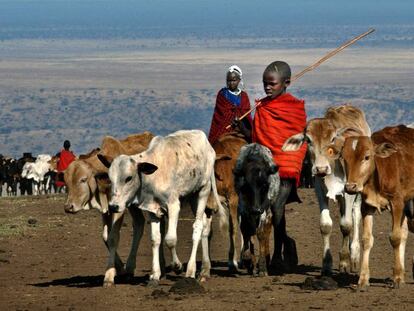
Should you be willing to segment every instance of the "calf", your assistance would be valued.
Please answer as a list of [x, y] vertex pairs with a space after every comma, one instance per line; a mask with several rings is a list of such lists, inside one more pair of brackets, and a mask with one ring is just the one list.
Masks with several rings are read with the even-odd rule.
[[[138, 247], [139, 241], [142, 235], [145, 221], [141, 211], [135, 208], [129, 208], [133, 221], [133, 239], [131, 248], [125, 268], [117, 253], [115, 243], [113, 238], [109, 239], [110, 232], [116, 232], [110, 237], [118, 236], [123, 220], [123, 214], [113, 213], [108, 210], [108, 202], [110, 198], [110, 182], [107, 175], [107, 169], [98, 158], [95, 148], [86, 158], [73, 161], [64, 172], [64, 178], [67, 188], [67, 199], [64, 208], [66, 213], [75, 213], [92, 208], [99, 210], [102, 216], [103, 226], [103, 240], [108, 249], [109, 253], [108, 265], [105, 273], [104, 286], [107, 287], [114, 284], [115, 275], [133, 275], [136, 264], [136, 254]], [[112, 137], [108, 136], [103, 139], [100, 152], [114, 156], [124, 153], [129, 154], [134, 154], [145, 150], [153, 136], [149, 131], [144, 133], [131, 135], [122, 140], [118, 140]]]
[[401, 125], [393, 127], [387, 127], [373, 134], [371, 138], [366, 136], [362, 137], [350, 137], [346, 139], [341, 153], [344, 161], [348, 178], [345, 187], [346, 191], [351, 194], [362, 193], [363, 200], [366, 204], [363, 210], [363, 259], [361, 263], [360, 275], [358, 283], [359, 287], [363, 288], [369, 285], [369, 256], [373, 243], [372, 227], [373, 223], [373, 214], [375, 210], [390, 209], [392, 214], [392, 231], [390, 235], [390, 242], [394, 250], [394, 259], [393, 280], [395, 288], [404, 282], [404, 258], [406, 241], [408, 232], [407, 227], [407, 220], [404, 214], [404, 202], [410, 202], [414, 197], [414, 129]]
[[[112, 185], [112, 197], [109, 204], [110, 210], [117, 213], [122, 213], [126, 207], [135, 202], [141, 210], [150, 212], [151, 218], [151, 235], [153, 255], [152, 273], [150, 277], [150, 285], [157, 285], [161, 276], [159, 260], [159, 250], [161, 241], [160, 220], [164, 214], [168, 214], [168, 230], [164, 240], [172, 255], [172, 266], [178, 268], [182, 266], [176, 252], [178, 217], [182, 200], [188, 200], [195, 215], [195, 221], [193, 225], [193, 245], [191, 255], [187, 267], [186, 276], [194, 278], [196, 270], [196, 253], [201, 236], [203, 253], [201, 278], [209, 277], [210, 270], [210, 262], [208, 248], [208, 238], [211, 226], [211, 215], [206, 215], [205, 210], [207, 200], [212, 189], [217, 202], [221, 224], [226, 225], [226, 214], [219, 200], [215, 184], [214, 171], [215, 153], [203, 132], [198, 130], [191, 131], [179, 131], [164, 137], [157, 136], [151, 142], [147, 150], [134, 156], [126, 156], [122, 155], [114, 159], [109, 169], [109, 175]], [[101, 157], [104, 162], [109, 165], [105, 158]]]
[[[233, 172], [241, 147], [247, 144], [247, 141], [244, 136], [234, 132], [221, 136], [212, 146], [216, 153], [215, 168], [214, 166], [216, 180], [217, 190], [222, 203], [229, 209], [229, 240], [230, 242], [228, 256], [228, 267], [231, 272], [236, 272], [238, 269], [238, 253], [236, 250], [236, 237], [239, 230], [238, 211], [239, 199], [234, 187], [234, 179]], [[215, 205], [214, 195], [210, 195], [207, 205], [213, 209]]]
[[234, 170], [234, 179], [235, 189], [239, 197], [241, 209], [243, 240], [244, 238], [243, 259], [248, 261], [248, 270], [253, 271], [255, 265], [254, 248], [250, 243], [251, 236], [257, 234], [259, 242], [259, 250], [258, 273], [261, 276], [267, 275], [267, 267], [270, 261], [269, 238], [272, 226], [272, 215], [271, 206], [274, 205], [279, 191], [280, 183], [279, 175], [270, 150], [262, 145], [254, 143], [242, 147]]
[[[350, 105], [341, 106], [328, 108], [324, 118], [316, 118], [309, 121], [304, 132], [296, 134], [288, 139], [283, 146], [284, 151], [298, 150], [304, 142], [308, 142], [308, 150], [311, 156], [312, 166], [312, 174], [316, 175], [315, 182], [315, 191], [318, 199], [320, 210], [320, 229], [323, 239], [322, 275], [330, 275], [332, 271], [332, 257], [330, 249], [330, 237], [332, 229], [332, 221], [329, 211], [328, 198], [339, 202], [341, 216], [340, 226], [343, 237], [342, 247], [340, 253], [339, 271], [343, 272], [356, 271], [360, 256], [359, 233], [359, 226], [361, 215], [361, 196], [357, 194], [350, 195], [344, 192], [344, 185], [347, 181], [343, 166], [340, 160], [330, 157], [333, 150], [330, 146], [334, 140], [337, 147], [343, 144], [345, 137], [359, 135], [370, 135], [370, 129], [366, 121], [363, 111]], [[349, 242], [352, 229], [353, 229], [353, 237], [351, 245]]]

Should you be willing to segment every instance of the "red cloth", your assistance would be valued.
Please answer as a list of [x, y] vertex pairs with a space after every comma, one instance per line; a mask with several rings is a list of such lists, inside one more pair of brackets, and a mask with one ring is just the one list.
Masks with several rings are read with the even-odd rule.
[[269, 148], [272, 152], [274, 161], [279, 168], [279, 174], [281, 178], [292, 178], [296, 180], [297, 185], [299, 186], [302, 163], [306, 155], [307, 145], [304, 143], [298, 151], [288, 152], [283, 152], [281, 149], [286, 139], [293, 135], [304, 131], [306, 124], [306, 114], [304, 106], [305, 102], [296, 98], [290, 94], [286, 93], [281, 95], [275, 99], [265, 98], [261, 101], [261, 104], [257, 107], [253, 123], [252, 140]]
[[[215, 108], [214, 113], [212, 119], [210, 130], [208, 138], [209, 142], [213, 145], [215, 141], [225, 133], [233, 131], [233, 128], [226, 129], [227, 126], [231, 124], [232, 120], [234, 120], [236, 116], [239, 117], [251, 109], [249, 100], [248, 96], [246, 92], [242, 91], [240, 95], [241, 97], [241, 102], [239, 106], [237, 106], [232, 103], [222, 94], [222, 90], [220, 90], [217, 95]], [[250, 113], [247, 117], [251, 125], [252, 119]]]
[[[57, 164], [57, 167], [58, 175], [62, 173], [70, 164], [72, 162], [75, 160], [75, 156], [71, 151], [63, 149], [62, 151], [61, 149], [59, 160]], [[56, 181], [56, 185], [59, 187], [61, 187], [65, 185], [64, 181], [63, 181], [59, 179]]]

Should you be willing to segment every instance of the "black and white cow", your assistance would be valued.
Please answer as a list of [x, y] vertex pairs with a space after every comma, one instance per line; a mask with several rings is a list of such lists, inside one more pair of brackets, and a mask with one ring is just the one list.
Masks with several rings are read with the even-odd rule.
[[[272, 207], [274, 207], [280, 190], [280, 180], [277, 167], [274, 162], [271, 151], [267, 147], [254, 143], [242, 147], [239, 154], [234, 171], [235, 187], [239, 197], [239, 206], [241, 218], [241, 229], [243, 237], [243, 243], [242, 258], [249, 271], [253, 272], [255, 265], [254, 247], [251, 241], [252, 236], [257, 235], [259, 243], [259, 258], [257, 275], [262, 276], [267, 275], [267, 270], [270, 260], [269, 239], [272, 227]], [[284, 224], [275, 229], [278, 235], [278, 240], [285, 241], [285, 252], [287, 249], [287, 239], [286, 228]], [[276, 257], [282, 257], [277, 255], [277, 251], [275, 246], [275, 251]]]

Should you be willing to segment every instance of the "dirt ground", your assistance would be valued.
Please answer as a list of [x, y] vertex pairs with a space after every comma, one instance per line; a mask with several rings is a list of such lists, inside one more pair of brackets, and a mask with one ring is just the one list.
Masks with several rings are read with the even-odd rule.
[[[168, 292], [173, 284], [184, 277], [169, 272], [166, 279], [162, 280], [158, 291], [145, 286], [151, 269], [151, 252], [147, 226], [138, 252], [136, 276], [129, 282], [110, 288], [102, 288], [107, 255], [106, 249], [101, 239], [101, 219], [97, 211], [87, 211], [72, 215], [65, 214], [63, 208], [64, 196], [54, 196], [7, 198], [0, 198], [0, 310], [200, 310], [270, 310], [274, 309], [295, 310], [339, 310], [359, 308], [363, 310], [414, 310], [414, 286], [411, 268], [411, 259], [414, 253], [413, 240], [410, 233], [406, 255], [406, 285], [398, 290], [390, 288], [389, 279], [392, 275], [392, 251], [388, 239], [392, 217], [388, 212], [376, 216], [374, 222], [375, 243], [371, 255], [371, 286], [367, 292], [357, 292], [353, 286], [357, 281], [357, 275], [342, 276], [335, 270], [334, 278], [340, 287], [335, 290], [319, 291], [302, 289], [301, 285], [308, 276], [319, 276], [321, 267], [322, 242], [319, 230], [319, 213], [313, 189], [299, 189], [304, 204], [290, 204], [287, 209], [288, 233], [296, 240], [299, 258], [299, 267], [295, 273], [280, 276], [250, 277], [244, 270], [238, 275], [229, 275], [226, 268], [228, 241], [227, 235], [219, 231], [216, 220], [212, 240], [211, 255], [213, 263], [212, 277], [203, 285], [205, 292], [182, 295]], [[183, 209], [178, 227], [178, 253], [183, 263], [188, 260], [191, 248], [192, 215]], [[337, 267], [340, 238], [337, 209], [332, 207], [334, 226], [331, 242], [335, 268]], [[120, 254], [124, 261], [128, 253], [132, 229], [129, 215], [122, 230]]]

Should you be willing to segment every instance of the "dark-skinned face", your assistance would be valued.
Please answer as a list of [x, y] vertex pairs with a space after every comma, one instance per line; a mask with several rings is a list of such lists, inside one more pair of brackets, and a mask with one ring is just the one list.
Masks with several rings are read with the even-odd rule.
[[228, 74], [227, 72], [226, 82], [227, 80], [227, 88], [231, 91], [233, 92], [237, 90], [238, 88], [239, 82], [240, 84], [240, 79], [237, 74], [233, 72], [229, 72]]
[[278, 73], [274, 72], [265, 72], [263, 75], [263, 85], [266, 95], [272, 99], [276, 98], [286, 92], [286, 89], [290, 82], [289, 80], [283, 80]]

